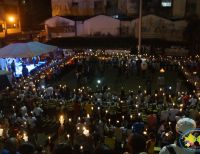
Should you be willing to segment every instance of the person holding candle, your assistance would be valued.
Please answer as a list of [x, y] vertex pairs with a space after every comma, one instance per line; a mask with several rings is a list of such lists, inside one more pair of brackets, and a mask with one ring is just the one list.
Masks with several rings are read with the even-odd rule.
[[146, 141], [143, 135], [137, 134], [133, 133], [135, 134], [131, 134], [128, 138], [127, 149], [128, 147], [128, 152], [123, 153], [125, 154], [147, 154], [146, 149]]
[[139, 116], [138, 115], [136, 122], [133, 123], [132, 128], [133, 133], [135, 133], [142, 134], [144, 130], [144, 122], [143, 122], [141, 117]]
[[27, 143], [24, 143], [19, 146], [19, 150], [20, 154], [34, 154], [35, 148], [33, 144], [29, 143], [25, 142]]
[[16, 138], [10, 138], [6, 141], [4, 149], [2, 150], [2, 154], [21, 154], [17, 151], [18, 145], [18, 143]]
[[151, 132], [148, 137], [149, 137], [148, 141], [147, 142], [147, 150], [148, 154], [154, 154], [154, 148], [156, 144], [156, 137], [154, 133], [152, 132]]
[[71, 145], [65, 143], [61, 143], [57, 145], [56, 145], [53, 151], [53, 154], [67, 154], [65, 153], [70, 154], [74, 154], [74, 152], [71, 146]]
[[101, 144], [97, 146], [93, 153], [94, 154], [113, 154], [112, 148], [111, 150], [110, 147], [104, 144]]
[[153, 112], [152, 110], [149, 115], [147, 117], [147, 124], [150, 130], [155, 131], [156, 131], [158, 120], [157, 122], [157, 117]]

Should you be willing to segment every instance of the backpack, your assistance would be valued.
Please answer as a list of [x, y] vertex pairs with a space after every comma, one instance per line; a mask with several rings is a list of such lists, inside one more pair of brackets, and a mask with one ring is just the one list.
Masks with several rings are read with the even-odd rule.
[[[167, 146], [166, 147], [170, 154], [176, 154], [176, 152], [172, 146], [169, 145]], [[199, 154], [199, 152], [194, 152], [194, 154]]]
[[167, 146], [166, 147], [170, 154], [176, 154], [176, 152], [172, 146], [169, 145]]

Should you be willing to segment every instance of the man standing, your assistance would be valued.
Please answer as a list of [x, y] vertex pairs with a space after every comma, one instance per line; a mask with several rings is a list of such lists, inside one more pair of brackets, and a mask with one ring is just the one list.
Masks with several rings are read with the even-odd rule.
[[164, 146], [161, 150], [159, 154], [195, 154], [195, 152], [194, 151], [190, 151], [186, 149], [185, 149], [182, 147], [180, 142], [179, 141], [179, 140], [181, 136], [182, 135], [187, 131], [191, 129], [195, 129], [196, 127], [196, 123], [193, 119], [187, 118], [183, 118], [179, 120], [176, 125], [177, 139], [177, 141], [173, 144], [167, 145], [169, 146]]
[[16, 70], [15, 61], [13, 60], [11, 64], [11, 69], [14, 77], [16, 74]]
[[28, 71], [28, 67], [27, 69], [26, 65], [23, 64], [22, 66], [23, 68], [22, 69], [22, 73], [23, 77], [27, 77], [29, 73]]

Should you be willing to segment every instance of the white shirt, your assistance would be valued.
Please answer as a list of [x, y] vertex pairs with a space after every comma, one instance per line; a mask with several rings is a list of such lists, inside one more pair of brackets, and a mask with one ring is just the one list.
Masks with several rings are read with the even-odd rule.
[[[170, 146], [172, 146], [176, 153], [177, 154], [193, 154], [195, 153], [188, 150], [181, 148], [175, 144], [171, 144]], [[166, 147], [163, 147], [159, 153], [160, 154], [170, 154], [170, 153], [167, 149]]]
[[28, 116], [27, 121], [31, 128], [34, 128], [36, 125], [36, 118], [34, 117], [29, 117]]
[[20, 109], [22, 116], [25, 116], [27, 113], [27, 107], [26, 106], [22, 106]]
[[52, 96], [53, 94], [53, 89], [54, 91], [53, 87], [48, 87], [46, 90], [46, 95], [48, 96]]
[[192, 98], [188, 101], [191, 103], [190, 106], [195, 106], [197, 104], [198, 100], [196, 98]]
[[169, 120], [171, 121], [175, 121], [176, 119], [175, 118], [177, 113], [178, 115], [179, 111], [180, 110], [176, 109], [173, 108], [169, 110]]
[[43, 110], [39, 107], [35, 107], [33, 111], [34, 115], [36, 116], [40, 116], [42, 114]]

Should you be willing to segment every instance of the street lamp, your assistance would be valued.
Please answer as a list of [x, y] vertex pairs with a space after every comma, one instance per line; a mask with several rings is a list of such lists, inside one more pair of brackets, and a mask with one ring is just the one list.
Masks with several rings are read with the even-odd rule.
[[13, 16], [8, 16], [7, 20], [11, 23], [14, 23], [15, 21], [15, 17]]
[[7, 35], [7, 29], [9, 28], [8, 24], [12, 24], [12, 27], [16, 27], [16, 22], [15, 24], [16, 19], [14, 15], [7, 15], [5, 20], [4, 22], [5, 36], [6, 39]]

